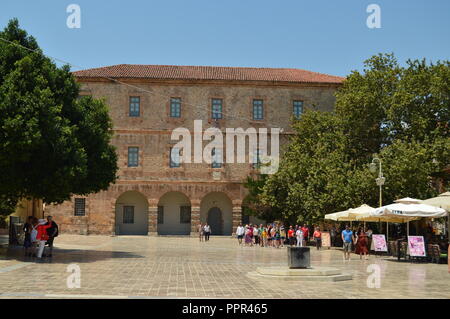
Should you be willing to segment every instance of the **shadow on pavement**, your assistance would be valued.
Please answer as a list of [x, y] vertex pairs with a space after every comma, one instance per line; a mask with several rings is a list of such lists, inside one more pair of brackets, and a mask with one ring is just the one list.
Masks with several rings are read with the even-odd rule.
[[[0, 247], [0, 259], [5, 260], [14, 260], [22, 262], [33, 262], [59, 264], [82, 263], [88, 263], [110, 259], [133, 258], [146, 258], [143, 256], [127, 252], [115, 251], [92, 250], [76, 249], [65, 249], [54, 247], [52, 257], [44, 257], [41, 259], [34, 257], [25, 256], [23, 247], [17, 246], [11, 247]], [[48, 253], [48, 248], [46, 248], [45, 253]]]

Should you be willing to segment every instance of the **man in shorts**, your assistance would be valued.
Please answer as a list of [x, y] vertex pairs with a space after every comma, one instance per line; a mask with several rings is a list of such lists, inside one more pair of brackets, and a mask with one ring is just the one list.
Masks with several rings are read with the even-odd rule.
[[353, 232], [350, 229], [348, 225], [346, 225], [346, 227], [344, 231], [342, 231], [342, 235], [341, 235], [343, 243], [344, 259], [345, 260], [350, 260], [350, 255], [352, 247], [353, 236]]
[[242, 225], [241, 222], [237, 228], [236, 233], [239, 245], [242, 245], [242, 240], [245, 234], [245, 229]]

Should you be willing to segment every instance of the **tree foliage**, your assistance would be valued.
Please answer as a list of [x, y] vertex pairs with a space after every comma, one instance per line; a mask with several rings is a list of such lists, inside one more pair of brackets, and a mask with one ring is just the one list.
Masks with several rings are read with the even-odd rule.
[[405, 68], [399, 65], [393, 54], [380, 54], [366, 61], [363, 73], [352, 71], [336, 94], [336, 111], [332, 113], [311, 110], [302, 115], [301, 119], [293, 123], [292, 127], [296, 133], [281, 161], [279, 171], [266, 179], [263, 186], [259, 185], [260, 194], [252, 195], [269, 208], [276, 208], [281, 218], [299, 221], [315, 222], [322, 219], [324, 214], [335, 212], [366, 203], [378, 207], [378, 188], [368, 166], [374, 155], [382, 160], [386, 183], [383, 190], [384, 204], [389, 203], [397, 198], [407, 196], [421, 198], [437, 195], [430, 180], [432, 176], [448, 177], [441, 174], [450, 164], [450, 140], [449, 135], [450, 113], [450, 65], [448, 61], [428, 64], [425, 60], [407, 61]]
[[88, 97], [79, 98], [79, 87], [67, 65], [59, 68], [48, 58], [43, 55], [34, 38], [18, 27], [18, 21], [15, 19], [10, 21], [7, 27], [0, 33], [0, 37], [15, 44], [0, 41], [0, 172], [0, 195], [11, 198], [32, 197], [41, 199], [46, 203], [59, 203], [70, 198], [74, 194], [87, 194], [105, 189], [116, 180], [117, 164], [117, 155], [114, 147], [110, 145], [112, 124], [105, 101]]

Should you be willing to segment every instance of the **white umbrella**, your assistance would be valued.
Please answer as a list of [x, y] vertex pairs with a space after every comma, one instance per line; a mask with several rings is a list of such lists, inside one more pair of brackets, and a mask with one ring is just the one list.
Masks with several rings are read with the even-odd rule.
[[356, 208], [351, 208], [347, 210], [329, 214], [325, 215], [324, 218], [327, 219], [337, 221], [354, 221], [359, 220], [359, 217], [364, 215], [365, 214], [374, 210], [375, 209], [365, 204], [362, 205]]
[[365, 216], [368, 214], [369, 214], [375, 210], [376, 209], [366, 204], [364, 204], [356, 208], [352, 208], [348, 210], [348, 216], [349, 218], [353, 218], [357, 221], [360, 217]]
[[429, 205], [423, 204], [411, 204], [395, 203], [378, 208], [370, 215], [375, 216], [382, 216], [388, 219], [398, 220], [394, 222], [407, 222], [407, 232], [409, 236], [409, 221], [416, 220], [422, 218], [433, 218], [444, 217], [448, 214], [444, 209]]
[[349, 213], [350, 209], [347, 210], [329, 214], [327, 214], [323, 217], [326, 219], [337, 221], [349, 221], [352, 219], [349, 219]]
[[418, 204], [422, 203], [422, 200], [412, 198], [408, 197], [400, 199], [398, 199], [394, 201], [395, 203], [412, 204]]
[[[430, 198], [422, 201], [425, 205], [426, 204], [434, 206], [439, 207], [446, 210], [450, 213], [450, 196], [450, 192], [445, 192], [436, 197]], [[449, 213], [448, 218], [448, 232], [450, 235], [450, 215]]]
[[381, 216], [399, 218], [403, 219], [406, 221], [412, 220], [423, 217], [428, 218], [434, 218], [444, 217], [448, 214], [444, 209], [429, 205], [425, 204], [411, 204], [395, 203], [378, 208], [373, 211], [372, 216]]
[[442, 208], [450, 212], [450, 192], [445, 192], [436, 197], [430, 198], [422, 201], [423, 205], [424, 204], [430, 205]]

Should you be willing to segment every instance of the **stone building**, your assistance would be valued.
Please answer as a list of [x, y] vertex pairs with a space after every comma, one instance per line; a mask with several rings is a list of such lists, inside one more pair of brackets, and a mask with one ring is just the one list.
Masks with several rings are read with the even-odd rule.
[[81, 95], [89, 95], [106, 100], [114, 125], [113, 144], [117, 147], [119, 169], [117, 182], [106, 191], [84, 197], [79, 195], [59, 206], [46, 206], [46, 215], [53, 215], [64, 233], [91, 234], [188, 235], [195, 233], [198, 222], [211, 224], [212, 235], [231, 235], [242, 219], [241, 206], [246, 193], [243, 182], [247, 176], [257, 172], [258, 166], [250, 162], [242, 163], [180, 163], [169, 156], [176, 142], [171, 140], [172, 129], [183, 127], [193, 132], [194, 120], [203, 120], [203, 130], [214, 126], [224, 132], [226, 128], [283, 128], [279, 144], [286, 144], [292, 131], [290, 125], [293, 116], [299, 117], [305, 109], [313, 108], [329, 111], [334, 109], [334, 92], [341, 84], [344, 78], [297, 69], [134, 65], [117, 65], [73, 72], [81, 86]]

